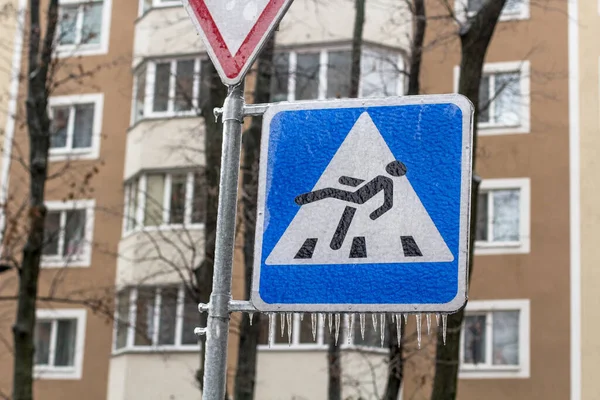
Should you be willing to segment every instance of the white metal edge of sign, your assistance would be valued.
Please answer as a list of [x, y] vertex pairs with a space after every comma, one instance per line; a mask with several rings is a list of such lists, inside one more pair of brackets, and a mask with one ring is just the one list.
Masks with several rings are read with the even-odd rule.
[[284, 0], [284, 3], [277, 13], [275, 18], [270, 22], [269, 26], [258, 42], [258, 44], [248, 56], [237, 76], [233, 78], [229, 78], [225, 72], [222, 65], [215, 52], [190, 5], [190, 0], [181, 0], [184, 8], [201, 38], [207, 52], [223, 83], [228, 86], [235, 86], [244, 80], [247, 73], [274, 30], [288, 10], [294, 0]]
[[[468, 273], [471, 189], [472, 177], [472, 155], [474, 112], [474, 107], [468, 98], [459, 94], [404, 96], [375, 99], [356, 99], [286, 102], [278, 103], [269, 107], [263, 116], [261, 155], [260, 161], [255, 238], [254, 267], [250, 301], [259, 312], [382, 312], [405, 313], [453, 313], [465, 306], [468, 298], [467, 287]], [[270, 128], [271, 121], [275, 115], [282, 111], [320, 109], [330, 109], [429, 104], [439, 104], [442, 103], [453, 103], [462, 110], [462, 128], [463, 134], [461, 163], [462, 167], [461, 176], [460, 221], [459, 235], [458, 288], [456, 297], [448, 303], [438, 304], [291, 304], [265, 303], [259, 293], [260, 281], [266, 188], [267, 160], [269, 148]]]

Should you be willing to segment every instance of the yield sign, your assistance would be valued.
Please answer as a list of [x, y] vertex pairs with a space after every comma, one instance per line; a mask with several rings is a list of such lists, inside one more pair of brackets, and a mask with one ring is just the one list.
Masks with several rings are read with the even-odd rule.
[[275, 28], [289, 7], [293, 0], [183, 0], [184, 6], [202, 38], [208, 53], [222, 80], [227, 85], [235, 85], [242, 81], [247, 71], [255, 59], [269, 35]]

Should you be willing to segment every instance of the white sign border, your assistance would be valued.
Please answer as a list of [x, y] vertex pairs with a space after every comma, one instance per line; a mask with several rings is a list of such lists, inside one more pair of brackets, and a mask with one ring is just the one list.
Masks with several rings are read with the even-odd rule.
[[[378, 99], [356, 99], [284, 102], [273, 105], [268, 108], [263, 117], [258, 191], [252, 288], [250, 301], [259, 312], [363, 312], [418, 313], [455, 313], [466, 305], [468, 297], [467, 288], [468, 272], [471, 195], [474, 107], [468, 98], [459, 94], [443, 94], [441, 95], [425, 95], [390, 97]], [[271, 121], [279, 112], [294, 110], [332, 109], [430, 104], [453, 104], [461, 109], [463, 130], [461, 185], [458, 272], [458, 289], [456, 297], [448, 303], [436, 304], [293, 304], [265, 303], [259, 294], [260, 281], [266, 188], [266, 180]]]

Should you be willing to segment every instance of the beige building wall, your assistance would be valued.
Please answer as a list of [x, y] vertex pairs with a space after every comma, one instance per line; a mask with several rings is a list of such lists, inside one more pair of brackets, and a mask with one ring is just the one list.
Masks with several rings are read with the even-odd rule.
[[600, 382], [598, 378], [598, 367], [600, 363], [600, 342], [597, 337], [600, 326], [598, 315], [600, 308], [600, 248], [598, 244], [600, 237], [600, 180], [597, 175], [600, 165], [600, 46], [598, 41], [600, 37], [600, 3], [596, 0], [578, 0], [579, 16], [577, 23], [579, 38], [579, 100], [580, 162], [581, 246], [581, 382], [582, 400], [592, 400], [600, 398]]

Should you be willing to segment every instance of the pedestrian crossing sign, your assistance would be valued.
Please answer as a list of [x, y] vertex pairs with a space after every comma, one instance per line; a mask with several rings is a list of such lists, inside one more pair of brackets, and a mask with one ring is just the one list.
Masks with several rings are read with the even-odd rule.
[[442, 95], [281, 103], [270, 107], [264, 115], [258, 196], [252, 303], [259, 311], [318, 312], [455, 312], [466, 302], [471, 176], [473, 106], [464, 96]]

